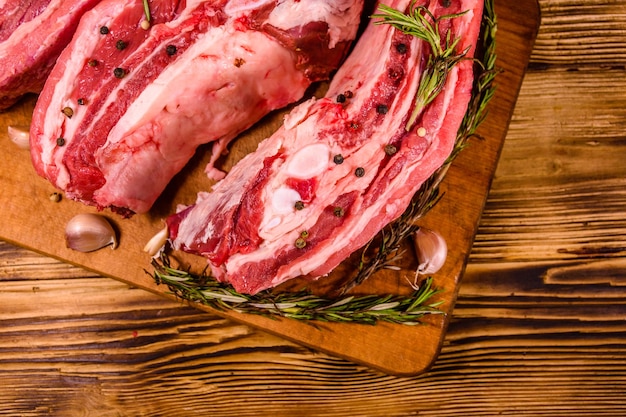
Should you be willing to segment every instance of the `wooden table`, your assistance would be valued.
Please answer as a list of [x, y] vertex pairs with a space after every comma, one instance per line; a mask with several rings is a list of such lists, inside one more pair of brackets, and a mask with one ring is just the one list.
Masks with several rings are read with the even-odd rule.
[[140, 416], [264, 416], [405, 416], [542, 415], [559, 416], [626, 416], [626, 3], [619, 1], [580, 0], [540, 0], [542, 23], [463, 281], [440, 356], [428, 373], [414, 377], [396, 377], [317, 352], [248, 327], [4, 243], [0, 247], [0, 415], [21, 416], [55, 415]]

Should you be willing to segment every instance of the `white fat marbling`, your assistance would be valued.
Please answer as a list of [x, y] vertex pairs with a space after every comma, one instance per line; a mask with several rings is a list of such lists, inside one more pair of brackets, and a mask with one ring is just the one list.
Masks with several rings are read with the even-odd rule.
[[319, 175], [327, 169], [330, 161], [330, 149], [326, 144], [320, 143], [304, 146], [292, 156], [287, 163], [286, 169], [288, 176], [300, 179], [308, 179]]
[[[277, 214], [286, 214], [292, 212], [296, 203], [302, 199], [299, 193], [295, 190], [291, 188], [287, 187], [281, 187], [276, 190], [272, 193], [271, 200], [272, 204], [273, 212]], [[271, 220], [267, 227], [270, 227]]]

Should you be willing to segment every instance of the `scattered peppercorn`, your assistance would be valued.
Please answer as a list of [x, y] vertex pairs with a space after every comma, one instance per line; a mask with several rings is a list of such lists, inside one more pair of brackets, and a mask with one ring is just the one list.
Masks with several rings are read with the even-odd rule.
[[56, 203], [62, 200], [62, 195], [58, 192], [52, 192], [49, 197], [50, 201]]
[[107, 26], [104, 26], [100, 27], [100, 34], [105, 35], [109, 33], [110, 31], [108, 27]]
[[296, 239], [295, 244], [296, 248], [301, 249], [305, 247], [306, 246], [306, 242], [305, 239], [301, 238]]
[[353, 97], [353, 92], [350, 90], [348, 90], [344, 92], [344, 96], [349, 99]]
[[92, 60], [88, 61], [88, 65], [91, 67], [94, 67], [98, 65], [98, 61], [95, 59], [90, 59]]
[[86, 103], [86, 99], [82, 98], [79, 98], [77, 101], [78, 105], [85, 105]]
[[304, 239], [308, 238], [309, 236], [309, 232], [307, 230], [303, 230], [300, 234], [300, 237]]
[[376, 109], [377, 113], [382, 114], [382, 115], [387, 114], [388, 110], [388, 106], [384, 104], [379, 104]]
[[344, 157], [340, 154], [338, 154], [333, 157], [333, 162], [338, 165], [343, 163], [344, 161]]
[[300, 210], [304, 209], [304, 203], [301, 201], [296, 201], [295, 205], [294, 206], [296, 210]]
[[72, 108], [68, 107], [64, 107], [62, 110], [62, 113], [69, 118], [71, 118], [72, 117], [74, 113]]
[[333, 212], [336, 217], [343, 217], [344, 215], [344, 208], [339, 206], [336, 207], [335, 206]]
[[396, 45], [396, 51], [401, 54], [405, 54], [407, 51], [407, 47], [405, 44], [401, 43], [400, 43]]
[[346, 100], [346, 96], [343, 94], [338, 94], [336, 98], [336, 101], [339, 103], [344, 103]]
[[450, 7], [451, 3], [451, 0], [442, 0], [441, 3], [444, 8]]
[[384, 149], [386, 154], [391, 156], [397, 153], [397, 148], [395, 145], [389, 144], [387, 145], [386, 145]]
[[358, 177], [363, 177], [365, 174], [365, 169], [362, 167], [357, 167], [355, 171], [355, 175]]
[[242, 58], [236, 58], [234, 61], [234, 65], [238, 68], [242, 66], [245, 62], [246, 61]]
[[118, 40], [116, 43], [116, 49], [121, 50], [119, 51], [126, 49], [126, 48], [128, 45], [128, 43], [122, 40]]
[[113, 72], [115, 77], [119, 79], [123, 78], [126, 74], [126, 71], [123, 69], [118, 67], [116, 68], [115, 68]]
[[175, 45], [171, 45], [171, 44], [166, 46], [166, 52], [168, 56], [172, 56], [177, 53], [177, 48]]
[[56, 140], [57, 147], [58, 146], [64, 146], [66, 142], [65, 138], [61, 137], [58, 137]]

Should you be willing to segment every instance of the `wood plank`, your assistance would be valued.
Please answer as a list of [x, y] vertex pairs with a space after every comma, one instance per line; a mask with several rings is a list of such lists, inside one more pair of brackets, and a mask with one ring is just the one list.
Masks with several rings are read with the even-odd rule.
[[[620, 415], [626, 390], [626, 358], [624, 321], [609, 314], [588, 317], [586, 324], [579, 323], [580, 305], [574, 301], [581, 294], [572, 294], [558, 302], [540, 303], [549, 296], [539, 282], [527, 305], [518, 302], [528, 295], [528, 285], [505, 270], [492, 280], [469, 273], [466, 277], [443, 351], [434, 367], [421, 377], [394, 377], [316, 352], [218, 316], [206, 314], [109, 279], [50, 279], [43, 282], [5, 281], [0, 288], [0, 299], [11, 300], [12, 312], [1, 312], [0, 342], [0, 415], [80, 415], [106, 409], [105, 415], [171, 415], [187, 410], [219, 417], [232, 415], [383, 416], [425, 415], [438, 416], [533, 415]], [[494, 283], [516, 290], [516, 301], [501, 295]], [[558, 307], [571, 314], [554, 314]], [[32, 291], [32, 283], [38, 282], [38, 291]]]
[[[9, 333], [14, 343], [4, 342], [0, 348], [0, 416], [86, 415], [121, 416], [197, 415], [225, 416], [425, 416], [448, 417], [484, 416], [581, 417], [626, 415], [626, 332], [622, 325], [626, 294], [619, 282], [623, 277], [624, 254], [602, 255], [601, 250], [577, 260], [567, 253], [557, 254], [562, 243], [550, 237], [568, 229], [571, 242], [602, 236], [606, 227], [608, 239], [621, 227], [616, 215], [626, 212], [626, 204], [617, 197], [623, 167], [603, 164], [603, 155], [610, 159], [626, 158], [626, 149], [620, 141], [626, 128], [626, 118], [621, 118], [625, 90], [616, 88], [613, 94], [586, 107], [584, 83], [605, 86], [624, 79], [624, 71], [604, 72], [613, 61], [613, 54], [597, 54], [580, 46], [565, 60], [550, 32], [565, 40], [579, 27], [568, 24], [575, 9], [601, 3], [594, 0], [540, 0], [543, 18], [538, 44], [554, 44], [554, 50], [535, 59], [525, 79], [477, 236], [481, 248], [472, 252], [441, 353], [430, 371], [418, 377], [395, 377], [305, 348], [232, 321], [206, 314], [106, 278], [79, 279], [81, 268], [72, 273], [55, 265], [56, 261], [10, 245], [0, 243], [0, 344]], [[531, 138], [550, 154], [555, 148], [568, 169], [553, 178], [519, 166], [545, 166], [546, 158], [524, 142]], [[600, 14], [590, 13], [589, 22], [613, 19], [624, 27], [625, 14], [615, 13], [616, 1], [608, 1]], [[535, 248], [531, 239], [514, 246], [516, 234], [534, 225], [538, 239], [548, 239], [548, 244]], [[568, 148], [586, 147], [576, 141], [579, 135], [596, 140], [605, 152], [568, 152]], [[581, 123], [575, 130], [568, 123], [593, 114], [615, 120], [604, 127]], [[571, 99], [562, 101], [561, 113], [545, 111], [560, 90]], [[595, 204], [597, 196], [588, 193], [592, 185], [608, 192], [611, 203]], [[579, 45], [602, 43], [603, 34], [586, 31]], [[43, 298], [31, 288], [50, 281], [54, 283]], [[576, 206], [584, 209], [583, 217], [593, 223], [576, 222]], [[85, 305], [76, 294], [75, 285], [85, 288]], [[588, 64], [585, 71], [570, 71], [575, 62]], [[538, 191], [543, 196], [533, 210], [532, 195]], [[75, 303], [71, 313], [64, 313], [64, 304]], [[241, 337], [232, 343], [233, 333]]]
[[626, 38], [624, 34], [624, 26], [626, 19], [623, 2], [619, 0], [552, 0], [541, 2], [542, 23], [539, 35], [532, 54], [532, 60], [535, 65], [555, 65], [579, 68], [590, 66], [606, 65], [611, 67], [626, 65]]
[[[527, 76], [523, 87], [518, 108], [510, 128], [502, 156], [471, 257], [472, 263], [502, 261], [506, 262], [597, 261], [622, 259], [626, 253], [626, 220], [624, 213], [626, 202], [626, 172], [623, 122], [626, 118], [626, 86], [623, 70], [568, 71], [546, 70]], [[618, 282], [623, 280], [616, 276], [604, 278]], [[624, 269], [618, 268], [612, 274], [617, 274]]]
[[[0, 225], [0, 236], [6, 240], [157, 293], [168, 293], [166, 288], [157, 286], [145, 272], [151, 259], [142, 250], [143, 246], [162, 226], [163, 216], [173, 212], [175, 204], [193, 202], [198, 190], [209, 189], [203, 170], [208, 154], [201, 160], [193, 161], [188, 172], [174, 180], [166, 199], [162, 199], [151, 213], [126, 220], [112, 218], [121, 235], [119, 249], [114, 252], [107, 250], [86, 254], [75, 252], [65, 247], [62, 229], [72, 216], [80, 212], [95, 211], [72, 201], [50, 202], [47, 196], [54, 191], [48, 183], [35, 175], [24, 151], [19, 152], [11, 148], [9, 161], [0, 167], [0, 178], [4, 191], [0, 196], [0, 205], [8, 220]], [[450, 170], [443, 188], [446, 196], [424, 222], [424, 226], [438, 229], [448, 243], [449, 253], [447, 263], [438, 274], [437, 285], [442, 291], [442, 311], [449, 312], [453, 305], [458, 285], [475, 232], [525, 69], [538, 23], [538, 8], [535, 0], [525, 0], [512, 9], [506, 2], [497, 2], [497, 12], [499, 17], [498, 44], [498, 65], [504, 70], [499, 79], [499, 87], [488, 119], [479, 132], [485, 140], [475, 142], [465, 151]], [[397, 374], [415, 374], [427, 369], [437, 355], [447, 323], [447, 315], [427, 317], [422, 326], [412, 327], [385, 323], [366, 327], [345, 323], [329, 323], [314, 327], [308, 324], [285, 319], [276, 320], [231, 312], [219, 313], [261, 328], [311, 347]], [[413, 264], [399, 272], [382, 271], [358, 290], [374, 293], [405, 293], [410, 290], [409, 281], [413, 276]], [[280, 113], [276, 113], [255, 129], [240, 138], [229, 154], [228, 165], [243, 155], [239, 148], [251, 148], [280, 122]], [[18, 109], [0, 115], [4, 131], [9, 124], [29, 124], [28, 116], [33, 104], [32, 98]], [[197, 270], [204, 269], [204, 260], [185, 258], [195, 263]], [[416, 351], [409, 342], [417, 338], [423, 341]], [[319, 289], [326, 285], [320, 281]]]

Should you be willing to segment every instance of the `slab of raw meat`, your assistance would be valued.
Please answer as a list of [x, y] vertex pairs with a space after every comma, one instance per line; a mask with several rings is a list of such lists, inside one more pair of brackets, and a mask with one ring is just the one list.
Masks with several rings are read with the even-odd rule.
[[70, 41], [82, 14], [97, 4], [101, 0], [0, 0], [0, 111], [12, 106], [23, 95], [29, 93], [39, 93], [58, 56]]
[[147, 212], [171, 179], [191, 158], [199, 145], [213, 141], [213, 160], [217, 159], [229, 140], [271, 111], [300, 99], [312, 82], [327, 78], [345, 57], [359, 27], [362, 0], [229, 0], [195, 1], [150, 0], [151, 26], [146, 31], [141, 25], [145, 18], [142, 0], [105, 0], [83, 17], [71, 43], [58, 60], [36, 105], [31, 126], [31, 156], [37, 172], [65, 192], [68, 197], [102, 208], [108, 207], [124, 215]]
[[[426, 44], [387, 25], [370, 24], [351, 54], [335, 76], [325, 98], [305, 102], [290, 113], [281, 129], [260, 144], [257, 150], [243, 158], [211, 192], [200, 194], [196, 203], [169, 217], [168, 224], [172, 248], [206, 256], [215, 278], [231, 283], [241, 293], [255, 293], [299, 276], [316, 278], [327, 274], [353, 252], [368, 242], [387, 224], [401, 215], [420, 186], [450, 155], [472, 91], [474, 73], [472, 59], [462, 60], [450, 72], [442, 92], [419, 116], [414, 126], [407, 130], [407, 121], [413, 109], [416, 92], [430, 49]], [[416, 2], [428, 7], [433, 15], [439, 16], [468, 11], [461, 16], [450, 20], [441, 20], [441, 30], [450, 30], [452, 38], [461, 37], [456, 49], [460, 52], [468, 48], [467, 57], [473, 56], [482, 17], [482, 1], [472, 0], [451, 1], [446, 8], [440, 0]], [[411, 2], [407, 0], [389, 0], [384, 3], [398, 10], [405, 10]]]

